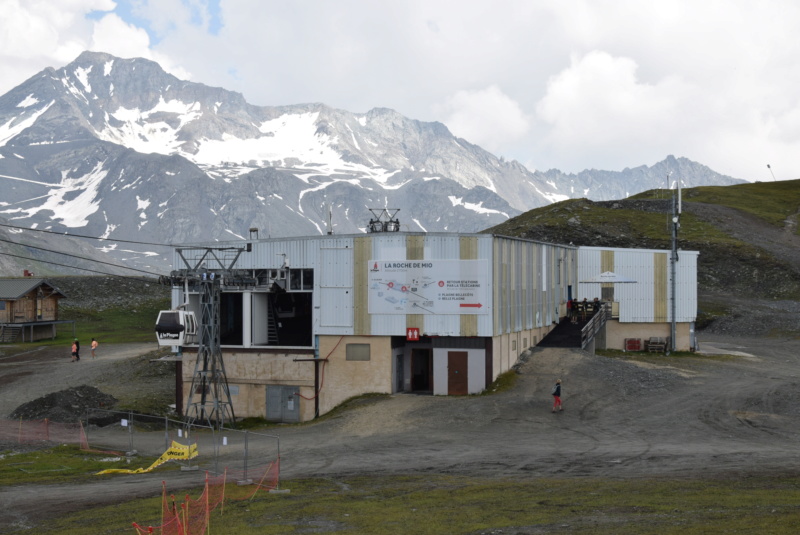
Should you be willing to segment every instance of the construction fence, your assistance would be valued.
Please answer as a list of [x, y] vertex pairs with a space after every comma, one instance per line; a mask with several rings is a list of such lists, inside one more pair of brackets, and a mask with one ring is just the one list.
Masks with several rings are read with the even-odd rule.
[[0, 443], [17, 444], [40, 444], [44, 445], [55, 444], [77, 444], [84, 449], [88, 448], [82, 424], [78, 422], [69, 424], [52, 422], [48, 420], [32, 421], [0, 419]]
[[[226, 428], [216, 429], [202, 425], [192, 425], [165, 417], [157, 417], [127, 412], [93, 409], [78, 423], [61, 423], [48, 421], [0, 420], [0, 443], [55, 445], [60, 444], [75, 444], [85, 450], [132, 456], [140, 454], [160, 457], [151, 467], [155, 467], [167, 460], [180, 464], [181, 470], [205, 470], [204, 490], [196, 500], [187, 495], [182, 500], [167, 495], [167, 481], [162, 482], [161, 522], [156, 525], [141, 526], [133, 521], [132, 526], [138, 534], [152, 533], [162, 535], [201, 535], [211, 532], [211, 523], [221, 524], [224, 520], [215, 518], [223, 513], [225, 501], [253, 499], [259, 491], [280, 492], [280, 442], [277, 436]], [[233, 498], [225, 496], [227, 484], [248, 485], [248, 491]], [[149, 469], [134, 470], [114, 469], [99, 473], [141, 473]]]
[[175, 447], [191, 448], [198, 455], [171, 459], [185, 470], [205, 470], [215, 474], [227, 472], [228, 477], [244, 482], [257, 478], [280, 458], [280, 437], [250, 431], [226, 428], [216, 429], [205, 425], [191, 424], [166, 417], [159, 417], [128, 412], [94, 409], [90, 409], [80, 422], [66, 424], [47, 421], [0, 420], [0, 441], [8, 443], [32, 444], [37, 443], [76, 444], [85, 449], [130, 456], [141, 455], [158, 457]]

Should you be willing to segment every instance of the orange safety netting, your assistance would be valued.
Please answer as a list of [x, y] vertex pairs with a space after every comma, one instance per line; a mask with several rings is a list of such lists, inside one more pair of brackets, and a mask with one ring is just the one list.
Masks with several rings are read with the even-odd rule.
[[[221, 516], [224, 512], [226, 482], [238, 480], [226, 470], [222, 475], [209, 477], [207, 472], [203, 491], [197, 499], [193, 499], [187, 494], [183, 503], [177, 504], [173, 495], [168, 497], [166, 483], [162, 481], [162, 489], [161, 524], [157, 526], [149, 526], [145, 528], [136, 523], [132, 524], [138, 535], [146, 534], [167, 535], [205, 535], [210, 529], [212, 512]], [[259, 490], [267, 490], [276, 489], [279, 481], [279, 458], [267, 465], [249, 470], [249, 473], [260, 475], [258, 481], [253, 480], [255, 488], [253, 492], [237, 501], [251, 500]]]
[[82, 423], [63, 423], [53, 422], [47, 419], [39, 421], [11, 420], [0, 419], [0, 441], [22, 444], [33, 444], [41, 442], [48, 442], [66, 444], [79, 444], [82, 449], [88, 449], [88, 441]]

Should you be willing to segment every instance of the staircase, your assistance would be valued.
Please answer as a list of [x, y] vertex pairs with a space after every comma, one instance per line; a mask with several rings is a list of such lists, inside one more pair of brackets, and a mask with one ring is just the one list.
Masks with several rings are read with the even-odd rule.
[[578, 323], [571, 323], [569, 318], [564, 318], [553, 330], [544, 337], [537, 347], [550, 347], [577, 348], [581, 348], [581, 329], [585, 326], [587, 322], [578, 320]]
[[22, 331], [22, 327], [14, 325], [0, 325], [0, 343], [8, 343], [15, 342], [19, 336]]
[[267, 331], [268, 345], [278, 345], [279, 340], [278, 335], [278, 328], [277, 324], [278, 322], [277, 311], [273, 300], [269, 299], [269, 306]]

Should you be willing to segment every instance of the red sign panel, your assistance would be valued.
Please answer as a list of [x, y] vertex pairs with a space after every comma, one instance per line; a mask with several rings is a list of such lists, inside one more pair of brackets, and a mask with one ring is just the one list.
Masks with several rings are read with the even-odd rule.
[[407, 341], [419, 341], [420, 337], [419, 328], [407, 328]]

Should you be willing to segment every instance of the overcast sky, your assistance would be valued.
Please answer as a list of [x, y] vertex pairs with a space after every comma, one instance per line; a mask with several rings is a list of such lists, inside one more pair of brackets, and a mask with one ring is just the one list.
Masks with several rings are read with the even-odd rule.
[[491, 0], [0, 0], [0, 95], [49, 65], [59, 69], [86, 49], [155, 60], [177, 77], [241, 92], [250, 104], [283, 105], [316, 102], [358, 113], [377, 107], [389, 107], [412, 119], [443, 122], [456, 135], [508, 159], [516, 159], [531, 169], [577, 172], [589, 168], [612, 170], [654, 164], [670, 154], [690, 158], [724, 174], [753, 181], [800, 179], [800, 2], [785, 0]]

